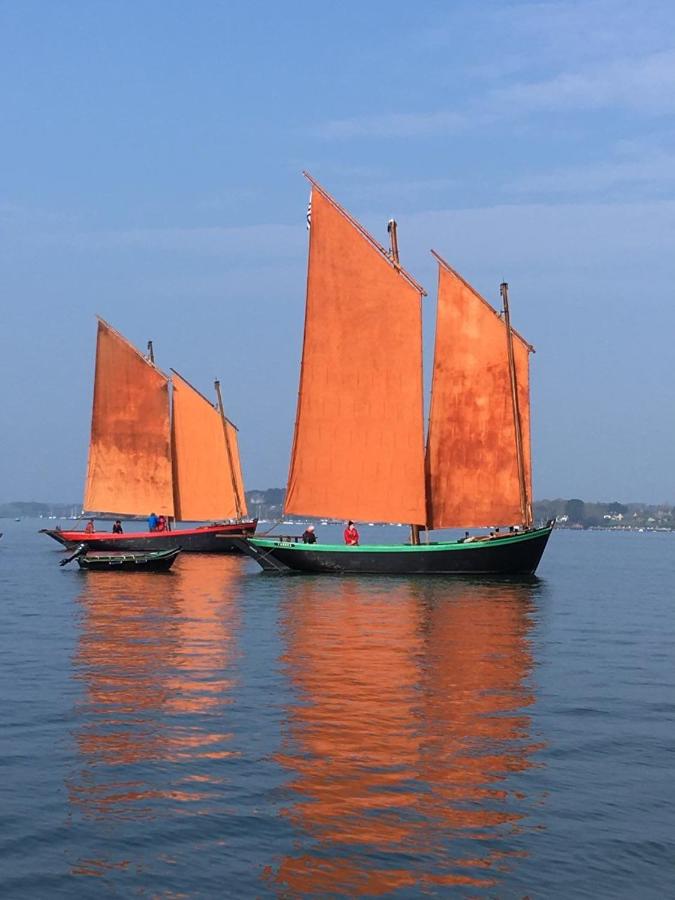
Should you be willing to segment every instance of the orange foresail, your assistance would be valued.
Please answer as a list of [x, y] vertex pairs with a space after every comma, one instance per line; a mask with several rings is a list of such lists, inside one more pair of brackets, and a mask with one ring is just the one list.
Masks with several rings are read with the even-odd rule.
[[[505, 321], [478, 293], [438, 257], [439, 266], [437, 324], [427, 454], [429, 528], [478, 527], [516, 523], [522, 520], [520, 487], [516, 449], [515, 423], [508, 362]], [[531, 498], [530, 405], [529, 394], [529, 354], [533, 348], [513, 331], [513, 345], [521, 425], [524, 466], [527, 494]]]
[[105, 321], [99, 319], [92, 425], [84, 503], [85, 510], [123, 515], [147, 515], [151, 512], [173, 516], [168, 379]]
[[313, 183], [305, 329], [297, 416], [285, 507], [287, 513], [382, 522], [424, 523], [426, 516], [424, 466], [421, 289], [407, 273], [391, 261], [381, 247], [320, 188]]
[[[200, 393], [175, 371], [173, 377], [173, 409], [172, 428], [174, 475], [174, 500], [177, 519], [184, 521], [209, 521], [233, 518], [247, 514], [239, 455], [236, 428]], [[225, 433], [226, 429], [230, 447], [229, 455]]]

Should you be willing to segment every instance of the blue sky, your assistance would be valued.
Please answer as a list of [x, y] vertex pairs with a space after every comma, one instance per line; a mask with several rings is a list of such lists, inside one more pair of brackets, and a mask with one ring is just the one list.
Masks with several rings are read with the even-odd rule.
[[299, 172], [306, 168], [384, 242], [389, 216], [397, 217], [402, 261], [426, 287], [426, 332], [431, 346], [436, 274], [428, 249], [433, 247], [495, 303], [501, 279], [509, 280], [514, 325], [537, 347], [532, 363], [535, 495], [675, 502], [675, 378], [672, 347], [675, 325], [675, 7], [666, 2], [500, 2], [354, 3], [135, 2], [0, 0], [0, 379], [0, 500], [81, 498], [88, 439], [97, 312], [141, 347], [152, 337], [160, 367], [173, 366], [204, 391], [220, 376], [228, 413], [239, 426], [247, 487], [284, 485], [294, 416], [304, 307], [307, 187]]

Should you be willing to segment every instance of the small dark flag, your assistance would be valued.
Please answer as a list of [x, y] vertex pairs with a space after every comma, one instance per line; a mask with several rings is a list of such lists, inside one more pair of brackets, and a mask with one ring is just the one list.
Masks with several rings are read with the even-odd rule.
[[310, 198], [308, 203], [306, 216], [307, 228], [308, 232], [311, 228], [311, 206], [312, 208], [311, 193]]

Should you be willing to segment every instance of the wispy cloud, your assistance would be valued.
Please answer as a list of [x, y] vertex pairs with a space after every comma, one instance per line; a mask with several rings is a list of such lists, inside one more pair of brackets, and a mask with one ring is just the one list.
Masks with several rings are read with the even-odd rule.
[[259, 257], [262, 264], [278, 259], [296, 256], [303, 246], [306, 236], [300, 222], [296, 225], [263, 224], [240, 227], [203, 227], [139, 228], [82, 232], [73, 232], [68, 235], [52, 235], [53, 242], [66, 244], [77, 249], [115, 250], [140, 249], [150, 252], [177, 253], [192, 255], [217, 256], [231, 263], [240, 264]]
[[5, 218], [0, 207], [0, 230], [6, 245], [61, 248], [83, 252], [141, 251], [199, 256], [219, 256], [231, 264], [248, 263], [258, 257], [263, 264], [269, 261], [295, 257], [301, 252], [306, 240], [303, 215], [299, 214], [297, 224], [258, 224], [234, 227], [214, 227], [186, 226], [170, 227], [88, 228], [83, 224], [56, 213], [35, 215], [25, 209], [19, 218], [14, 214]]
[[392, 113], [331, 120], [317, 125], [312, 130], [315, 136], [326, 139], [377, 138], [430, 136], [436, 134], [462, 131], [468, 123], [463, 114], [451, 111], [434, 111], [423, 113]]
[[536, 112], [571, 110], [590, 110], [606, 108], [623, 108], [650, 114], [666, 114], [675, 110], [675, 51], [670, 50], [651, 54], [642, 58], [615, 60], [592, 66], [586, 66], [575, 72], [563, 72], [550, 78], [537, 81], [516, 83], [491, 93], [486, 102], [495, 112], [499, 109], [512, 115]]
[[[554, 69], [573, 68], [579, 65], [629, 57], [638, 57], [672, 47], [672, 35], [675, 24], [675, 9], [668, 0], [649, 0], [644, 4], [637, 4], [632, 0], [514, 0], [499, 3], [489, 8], [487, 4], [459, 5], [411, 36], [414, 45], [426, 54], [453, 59], [448, 52], [457, 48], [458, 40], [465, 46], [477, 34], [481, 40], [474, 59], [466, 64], [469, 71], [485, 76], [501, 77], [541, 67]], [[489, 59], [481, 52], [484, 47], [493, 47], [498, 52], [489, 54]]]
[[[651, 2], [645, 8], [627, 0], [545, 0], [541, 2], [503, 4], [492, 10], [484, 7], [452, 11], [410, 38], [434, 75], [434, 89], [428, 96], [451, 98], [451, 102], [428, 105], [422, 113], [413, 97], [397, 108], [330, 119], [312, 126], [314, 136], [327, 140], [422, 138], [476, 131], [505, 121], [532, 122], [549, 113], [618, 110], [640, 116], [661, 116], [675, 112], [675, 7], [665, 2]], [[458, 41], [464, 45], [457, 54]]]
[[348, 206], [366, 210], [366, 215], [374, 215], [379, 211], [377, 218], [394, 214], [398, 215], [407, 210], [434, 207], [443, 200], [447, 200], [449, 194], [459, 186], [458, 180], [453, 178], [406, 179], [390, 177], [392, 178], [368, 179], [357, 182], [345, 183], [339, 190], [340, 195]]
[[330, 120], [312, 127], [314, 135], [327, 140], [345, 140], [363, 138], [420, 138], [464, 132], [490, 125], [499, 121], [524, 119], [534, 114], [620, 109], [651, 116], [667, 115], [675, 111], [675, 50], [656, 52], [640, 58], [614, 60], [583, 66], [574, 71], [563, 71], [546, 78], [514, 81], [510, 84], [491, 87], [481, 96], [457, 110], [439, 110], [421, 113], [404, 112]]
[[27, 227], [73, 227], [78, 220], [75, 214], [67, 212], [42, 209], [0, 200], [0, 227], [20, 228]]
[[666, 187], [670, 189], [675, 185], [675, 153], [650, 149], [642, 155], [626, 158], [612, 158], [606, 161], [583, 165], [557, 168], [547, 172], [526, 175], [503, 184], [503, 191], [519, 194], [550, 194], [554, 195], [600, 193], [616, 188], [626, 189], [632, 187], [642, 190], [651, 186], [662, 192]]

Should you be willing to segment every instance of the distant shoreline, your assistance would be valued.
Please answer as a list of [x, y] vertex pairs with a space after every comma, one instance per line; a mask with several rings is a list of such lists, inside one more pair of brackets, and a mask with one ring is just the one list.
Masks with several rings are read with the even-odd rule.
[[[556, 518], [557, 528], [571, 530], [652, 531], [666, 532], [675, 530], [675, 506], [668, 504], [624, 503], [617, 501], [586, 501], [579, 498], [559, 498], [551, 500], [546, 499], [535, 501], [533, 508], [535, 521], [545, 521]], [[294, 525], [309, 522], [317, 524], [334, 522], [327, 517], [306, 517], [284, 516], [283, 509], [285, 490], [281, 488], [272, 488], [264, 490], [253, 490], [245, 492], [249, 515], [271, 524], [284, 521]], [[0, 519], [32, 518], [57, 520], [64, 519], [74, 521], [90, 517], [83, 512], [81, 503], [49, 503], [37, 501], [12, 501], [0, 504]], [[101, 521], [112, 521], [118, 517], [128, 521], [143, 521], [146, 516], [126, 516], [115, 514], [93, 515]], [[492, 525], [512, 523], [496, 523]]]

